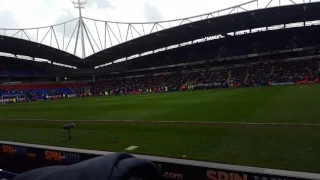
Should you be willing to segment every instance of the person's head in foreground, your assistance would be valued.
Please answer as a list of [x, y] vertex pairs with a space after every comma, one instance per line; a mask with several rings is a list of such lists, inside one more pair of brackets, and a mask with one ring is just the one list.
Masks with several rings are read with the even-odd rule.
[[95, 158], [75, 164], [67, 166], [54, 166], [41, 168], [29, 171], [21, 174], [13, 178], [13, 180], [160, 180], [161, 176], [159, 172], [154, 163], [144, 159], [140, 159], [136, 158], [131, 155], [124, 153], [119, 153], [110, 155]]

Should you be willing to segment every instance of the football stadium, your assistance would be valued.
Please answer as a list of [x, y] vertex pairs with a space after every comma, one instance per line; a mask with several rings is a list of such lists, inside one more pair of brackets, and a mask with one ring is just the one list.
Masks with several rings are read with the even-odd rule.
[[[251, 167], [276, 169], [292, 172], [306, 172], [314, 175], [311, 179], [317, 179], [320, 172], [320, 95], [320, 35], [320, 1], [293, 0], [286, 4], [281, 0], [271, 0], [264, 4], [256, 0], [221, 10], [186, 18], [156, 22], [116, 22], [85, 17], [84, 2], [73, 3], [80, 11], [79, 17], [70, 21], [48, 26], [23, 29], [0, 29], [0, 137], [2, 148], [0, 155], [10, 152], [4, 142], [51, 146], [110, 152], [124, 152], [140, 155], [170, 158], [183, 161], [212, 163]], [[208, 170], [206, 179], [233, 180], [252, 179], [229, 174], [219, 176], [213, 171], [211, 176]], [[163, 177], [167, 179], [191, 179], [185, 176], [165, 173]], [[61, 127], [74, 122], [69, 139], [68, 132]], [[298, 179], [303, 176], [288, 175], [282, 179]], [[67, 28], [71, 29], [69, 36], [59, 30]], [[0, 167], [5, 166], [5, 162], [0, 162]], [[16, 147], [12, 154], [19, 152]], [[32, 153], [26, 153], [31, 159]], [[269, 179], [256, 177], [254, 179]]]

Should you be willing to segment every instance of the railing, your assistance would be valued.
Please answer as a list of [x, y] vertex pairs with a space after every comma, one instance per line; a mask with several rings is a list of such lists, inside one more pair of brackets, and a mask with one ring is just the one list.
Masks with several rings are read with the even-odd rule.
[[[217, 180], [215, 179], [224, 180], [267, 180], [271, 179], [284, 180], [320, 180], [320, 174], [288, 171], [241, 166], [212, 163], [188, 160], [159, 157], [152, 156], [134, 155], [138, 158], [147, 159], [154, 162], [162, 173], [164, 180], [180, 179], [183, 180]], [[0, 141], [0, 147], [5, 150], [0, 152], [0, 164], [5, 159], [9, 163], [1, 164], [4, 168], [19, 173], [39, 167], [53, 165], [67, 165], [76, 163], [99, 156], [112, 154], [112, 152], [99, 151], [78, 149], [49, 146], [12, 142]]]

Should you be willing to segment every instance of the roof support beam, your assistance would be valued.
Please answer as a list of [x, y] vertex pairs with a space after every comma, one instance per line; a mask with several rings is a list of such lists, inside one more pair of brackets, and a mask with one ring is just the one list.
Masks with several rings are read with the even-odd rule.
[[[89, 36], [90, 35], [96, 45], [99, 50], [101, 50], [98, 45], [93, 36], [86, 24], [85, 24], [83, 20], [82, 19], [84, 27], [84, 28], [86, 31], [87, 36], [90, 43], [92, 46], [91, 41]], [[93, 52], [95, 52], [94, 49]], [[89, 35], [88, 34], [89, 32]]]
[[111, 32], [119, 44], [120, 44], [120, 42], [116, 35], [115, 34], [112, 29], [109, 25], [108, 23], [107, 27], [108, 26]]
[[47, 32], [40, 43], [42, 43], [45, 38], [49, 32], [50, 31], [50, 27]]
[[[99, 50], [99, 47], [92, 36], [92, 35], [88, 29], [86, 25], [81, 18], [82, 22], [83, 26], [84, 24], [83, 28], [84, 26], [85, 33], [87, 37], [93, 52], [94, 54], [95, 52], [95, 51], [93, 47], [92, 43], [89, 36], [90, 34], [96, 44], [96, 45], [98, 48]], [[88, 34], [88, 31], [90, 33]]]
[[156, 24], [154, 23], [152, 28], [150, 32], [151, 34]]
[[109, 30], [109, 26], [107, 22], [107, 26], [106, 26], [108, 34], [109, 39], [111, 46], [113, 46], [110, 34]]
[[96, 30], [99, 40], [101, 48], [102, 50], [103, 48], [102, 43], [100, 37], [100, 36], [96, 23], [96, 21], [94, 21], [95, 26]]
[[66, 52], [70, 43], [77, 28], [79, 24], [79, 20], [78, 19], [78, 23], [77, 23], [73, 32], [71, 38], [70, 38], [66, 48], [65, 50]]
[[39, 29], [37, 27], [37, 33], [36, 42], [38, 42], [38, 35]]
[[106, 31], [107, 26], [107, 22], [105, 22], [104, 33], [104, 49], [106, 49], [106, 33], [107, 29]]
[[242, 7], [237, 7], [245, 11], [249, 11], [248, 10]]
[[160, 24], [157, 25], [159, 26], [164, 30], [166, 29]]
[[[144, 35], [145, 35], [144, 23], [143, 25], [142, 23], [142, 27]], [[171, 25], [171, 21], [170, 24]], [[170, 27], [171, 27], [172, 26], [170, 26]]]
[[60, 49], [59, 43], [57, 39], [56, 34], [54, 30], [54, 27], [52, 27], [52, 29], [56, 42], [59, 49]]
[[52, 48], [52, 37], [53, 33], [52, 30], [52, 26], [50, 29], [50, 45]]
[[267, 4], [265, 8], [267, 8], [273, 0], [270, 0], [268, 4]]
[[123, 41], [121, 33], [119, 26], [119, 23], [117, 23], [117, 25], [120, 37], [121, 41], [122, 43]]
[[124, 41], [127, 41], [129, 30], [130, 24], [128, 24], [128, 26], [126, 36], [126, 40]]
[[228, 14], [229, 15], [237, 8], [234, 8], [232, 9], [231, 10]]
[[11, 36], [13, 37], [21, 31], [20, 29], [19, 31], [18, 31], [14, 34]]
[[21, 31], [25, 34], [29, 41], [31, 41], [29, 37], [24, 30]]
[[289, 0], [294, 4], [296, 4], [293, 0]]
[[79, 19], [78, 29], [76, 37], [75, 47], [74, 50], [74, 55], [76, 55], [76, 53], [78, 41], [79, 34], [81, 26], [81, 19]]
[[64, 24], [64, 28], [63, 39], [63, 45], [62, 49], [64, 49], [65, 43], [65, 31], [66, 27], [65, 29], [66, 25], [67, 24]]

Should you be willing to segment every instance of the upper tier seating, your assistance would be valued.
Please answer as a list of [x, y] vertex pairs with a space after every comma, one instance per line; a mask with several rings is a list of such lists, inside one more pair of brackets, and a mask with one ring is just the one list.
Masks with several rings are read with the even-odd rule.
[[[4, 72], [4, 71], [3, 69], [4, 74], [5, 77], [6, 75], [13, 76], [48, 76], [49, 74], [50, 73], [44, 71], [40, 71], [24, 70], [5, 70], [7, 73]], [[0, 74], [1, 76], [1, 72]]]

